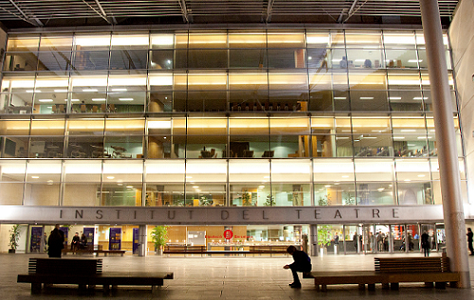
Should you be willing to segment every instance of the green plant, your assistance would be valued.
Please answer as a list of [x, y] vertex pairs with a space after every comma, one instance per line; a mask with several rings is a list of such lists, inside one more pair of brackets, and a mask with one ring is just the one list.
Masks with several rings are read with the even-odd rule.
[[200, 205], [203, 206], [212, 206], [213, 202], [213, 200], [212, 199], [208, 199], [204, 196], [201, 196], [200, 199]]
[[159, 249], [166, 245], [166, 244], [168, 240], [168, 226], [157, 226], [155, 227], [154, 227], [151, 233], [152, 239], [154, 243], [155, 249]]
[[321, 206], [326, 206], [330, 205], [331, 201], [331, 199], [326, 195], [322, 196], [321, 196], [318, 201], [318, 205]]
[[251, 195], [252, 194], [247, 191], [247, 190], [244, 190], [243, 194], [242, 192], [242, 205], [245, 206], [251, 206], [252, 204]]
[[354, 195], [353, 195], [350, 193], [344, 193], [342, 194], [344, 205], [354, 205], [356, 204], [355, 201]]
[[16, 250], [19, 245], [20, 234], [20, 225], [18, 224], [14, 224], [10, 230], [10, 232], [11, 234], [9, 243], [10, 249], [15, 250]]
[[276, 203], [273, 196], [269, 195], [267, 195], [266, 200], [267, 201], [263, 204], [266, 206], [275, 206], [276, 204]]
[[318, 235], [318, 245], [321, 247], [325, 247], [329, 245], [331, 241], [330, 228], [328, 225], [318, 225], [318, 231], [317, 229]]

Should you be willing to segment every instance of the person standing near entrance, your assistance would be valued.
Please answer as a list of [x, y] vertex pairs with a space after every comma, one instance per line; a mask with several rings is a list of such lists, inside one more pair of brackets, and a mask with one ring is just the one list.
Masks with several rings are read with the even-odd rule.
[[298, 276], [297, 272], [311, 272], [311, 260], [305, 252], [297, 250], [295, 246], [290, 246], [286, 249], [288, 253], [293, 256], [294, 261], [292, 264], [286, 265], [282, 268], [287, 269], [291, 269], [294, 281], [290, 284], [289, 284], [291, 288], [301, 288], [301, 283]]
[[64, 247], [64, 234], [63, 232], [59, 230], [59, 226], [57, 223], [53, 231], [52, 230], [48, 239], [48, 247], [49, 245], [48, 253], [49, 257], [61, 257], [61, 252]]
[[80, 239], [78, 233], [79, 232], [76, 232], [74, 237], [72, 239], [71, 246], [71, 250], [74, 252], [76, 252], [79, 248]]
[[474, 255], [473, 242], [473, 233], [471, 229], [471, 228], [466, 229], [468, 230], [467, 237], [468, 247], [471, 253], [470, 255]]
[[430, 244], [429, 237], [429, 236], [425, 230], [421, 236], [421, 244], [422, 248], [424, 251], [424, 257], [429, 257]]

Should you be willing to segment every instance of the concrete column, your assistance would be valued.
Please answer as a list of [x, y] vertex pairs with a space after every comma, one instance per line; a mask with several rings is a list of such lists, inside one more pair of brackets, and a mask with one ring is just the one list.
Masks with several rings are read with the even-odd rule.
[[147, 226], [145, 225], [139, 225], [139, 239], [138, 256], [143, 257], [145, 257], [147, 252]]
[[460, 185], [459, 164], [457, 154], [452, 110], [447, 71], [438, 3], [438, 1], [430, 0], [420, 0], [423, 29], [425, 39], [432, 100], [438, 152], [439, 168], [446, 235], [447, 255], [450, 259], [451, 271], [460, 273], [461, 277], [458, 287], [465, 288], [470, 288], [470, 280], [468, 259], [465, 234], [465, 220]]

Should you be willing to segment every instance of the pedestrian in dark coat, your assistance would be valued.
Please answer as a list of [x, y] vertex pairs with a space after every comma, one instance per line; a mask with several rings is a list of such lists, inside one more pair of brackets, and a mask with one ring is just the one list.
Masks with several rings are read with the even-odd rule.
[[49, 257], [61, 257], [61, 252], [64, 247], [64, 234], [63, 232], [59, 230], [59, 224], [55, 225], [55, 230], [51, 231], [50, 235], [48, 239], [48, 244], [49, 248], [48, 251]]
[[310, 272], [312, 267], [311, 264], [311, 260], [305, 252], [297, 250], [295, 246], [289, 246], [286, 251], [293, 256], [294, 262], [291, 264], [284, 266], [284, 269], [291, 269], [294, 281], [290, 285], [291, 288], [301, 288], [301, 283], [298, 276], [297, 272]]

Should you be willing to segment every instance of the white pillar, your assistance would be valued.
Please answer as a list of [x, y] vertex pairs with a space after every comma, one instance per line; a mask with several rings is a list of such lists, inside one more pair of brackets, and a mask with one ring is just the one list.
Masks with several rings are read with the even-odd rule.
[[146, 257], [147, 249], [147, 226], [145, 225], [139, 225], [139, 239], [138, 256], [144, 257], [145, 255]]
[[432, 100], [438, 152], [439, 170], [440, 175], [446, 237], [447, 255], [450, 259], [451, 271], [460, 273], [461, 277], [458, 287], [469, 288], [470, 284], [469, 268], [465, 232], [465, 221], [460, 184], [459, 165], [457, 153], [452, 109], [445, 55], [438, 3], [434, 0], [420, 0], [423, 29], [425, 41]]

